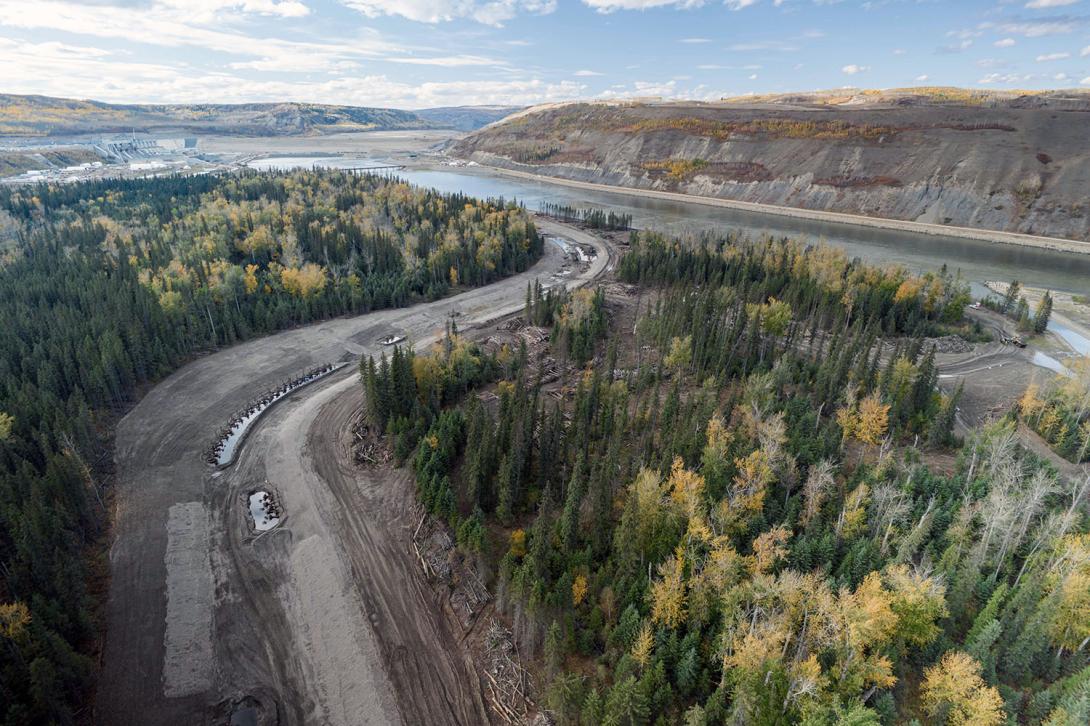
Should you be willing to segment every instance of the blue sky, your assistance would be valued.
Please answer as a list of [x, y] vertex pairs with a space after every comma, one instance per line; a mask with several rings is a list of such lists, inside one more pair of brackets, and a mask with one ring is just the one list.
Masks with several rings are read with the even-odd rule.
[[470, 104], [524, 104], [580, 98], [610, 98], [648, 95], [701, 99], [743, 94], [810, 90], [842, 87], [883, 88], [917, 85], [951, 85], [999, 89], [1090, 88], [1090, 0], [470, 0], [0, 0], [0, 92], [35, 93], [123, 102], [237, 102], [286, 100], [409, 108]]

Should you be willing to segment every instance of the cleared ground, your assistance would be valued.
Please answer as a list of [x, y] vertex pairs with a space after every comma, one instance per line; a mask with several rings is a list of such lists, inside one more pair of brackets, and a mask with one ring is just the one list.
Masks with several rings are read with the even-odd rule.
[[[474, 681], [416, 565], [406, 559], [402, 515], [411, 495], [407, 482], [370, 481], [341, 465], [347, 420], [361, 404], [353, 366], [302, 390], [271, 409], [255, 427], [233, 468], [220, 472], [203, 461], [211, 435], [254, 396], [307, 367], [380, 351], [378, 340], [394, 332], [420, 344], [441, 334], [452, 311], [462, 328], [521, 308], [529, 280], [554, 281], [565, 262], [557, 245], [548, 244], [545, 258], [527, 273], [437, 302], [321, 323], [242, 344], [192, 362], [154, 387], [121, 423], [116, 436], [118, 477], [107, 636], [94, 720], [104, 724], [179, 724], [223, 722], [246, 708], [262, 724], [479, 723], [487, 719]], [[249, 528], [246, 496], [255, 489], [273, 490], [283, 504], [285, 519], [279, 528], [257, 536]], [[587, 271], [564, 278], [571, 285], [598, 275], [611, 263], [604, 250]], [[542, 229], [588, 244], [595, 240], [588, 234], [543, 222]]]
[[[234, 466], [221, 472], [204, 463], [203, 454], [213, 432], [255, 395], [307, 367], [380, 351], [377, 340], [396, 332], [421, 345], [441, 334], [449, 313], [456, 311], [461, 328], [520, 309], [528, 280], [557, 281], [564, 262], [557, 246], [549, 244], [546, 257], [533, 270], [485, 288], [429, 304], [325, 322], [246, 343], [197, 360], [157, 385], [122, 422], [117, 435], [118, 491], [105, 660], [95, 713], [97, 723], [225, 723], [245, 710], [259, 724], [480, 723], [489, 721], [474, 668], [466, 662], [457, 632], [410, 552], [412, 485], [407, 475], [371, 472], [350, 465], [350, 424], [362, 401], [353, 365], [290, 396], [260, 419]], [[944, 389], [963, 379], [967, 387], [959, 423], [973, 425], [1019, 394], [1031, 377], [1048, 373], [1033, 363], [1033, 352], [993, 343], [938, 358]], [[253, 533], [248, 520], [247, 495], [258, 489], [272, 492], [283, 508], [283, 524], [267, 533]], [[542, 231], [586, 244], [601, 244], [588, 233], [541, 220]], [[574, 285], [612, 269], [612, 257], [602, 252], [587, 271], [564, 278]], [[998, 332], [1005, 321], [982, 310], [972, 313]]]

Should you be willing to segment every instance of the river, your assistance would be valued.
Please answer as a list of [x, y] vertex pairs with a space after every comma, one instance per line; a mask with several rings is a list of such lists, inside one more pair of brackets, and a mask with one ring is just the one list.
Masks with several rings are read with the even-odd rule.
[[[684, 235], [709, 230], [735, 230], [748, 235], [772, 234], [824, 241], [845, 249], [848, 254], [876, 264], [899, 264], [916, 272], [938, 269], [943, 263], [972, 283], [974, 293], [981, 296], [989, 292], [979, 284], [986, 280], [1020, 280], [1024, 285], [1084, 294], [1090, 293], [1090, 256], [978, 241], [768, 215], [699, 204], [656, 199], [618, 192], [588, 191], [550, 183], [505, 176], [480, 167], [412, 166], [396, 173], [411, 183], [448, 192], [462, 192], [472, 196], [516, 199], [535, 211], [543, 201], [580, 207], [596, 207], [633, 215], [633, 226]], [[318, 157], [286, 156], [261, 159], [251, 163], [252, 168], [273, 169], [318, 166], [335, 168], [374, 166], [391, 162], [375, 157]]]

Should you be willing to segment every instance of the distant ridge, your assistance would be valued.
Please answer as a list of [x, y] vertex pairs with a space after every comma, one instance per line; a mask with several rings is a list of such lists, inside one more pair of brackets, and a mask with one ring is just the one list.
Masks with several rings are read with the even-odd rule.
[[1090, 110], [1090, 89], [1018, 90], [975, 89], [945, 86], [919, 86], [883, 89], [842, 88], [805, 92], [770, 94], [756, 94], [722, 98], [720, 102], [731, 104], [754, 104], [818, 106], [975, 106], [994, 108], [1017, 108], [1046, 107], [1061, 109]]
[[0, 136], [53, 137], [89, 134], [150, 133], [210, 133], [252, 136], [306, 135], [354, 131], [446, 128], [471, 131], [501, 118], [518, 109], [512, 107], [449, 107], [415, 112], [396, 109], [287, 102], [279, 103], [215, 104], [112, 104], [91, 100], [81, 100], [32, 95], [0, 94]]
[[503, 119], [512, 114], [522, 110], [522, 106], [496, 106], [471, 106], [441, 107], [419, 110], [414, 112], [420, 117], [441, 127], [465, 131], [472, 131]]
[[1090, 92], [1078, 90], [1016, 92], [926, 87], [878, 91], [854, 89], [742, 97], [711, 101], [621, 100], [548, 104], [530, 108], [466, 136], [452, 146], [450, 154], [486, 165], [573, 181], [708, 197], [740, 202], [1079, 240], [1090, 239], [1090, 212], [1084, 191], [1090, 186]]

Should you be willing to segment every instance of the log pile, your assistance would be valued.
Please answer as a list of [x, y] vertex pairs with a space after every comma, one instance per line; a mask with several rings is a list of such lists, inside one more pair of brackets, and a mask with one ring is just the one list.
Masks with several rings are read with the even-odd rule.
[[967, 353], [973, 351], [973, 345], [960, 336], [954, 335], [947, 335], [936, 338], [928, 338], [924, 340], [923, 350], [927, 350], [929, 347], [934, 346], [937, 353]]
[[490, 605], [493, 597], [473, 565], [462, 557], [444, 524], [430, 516], [417, 503], [413, 516], [416, 523], [410, 538], [410, 547], [426, 578], [435, 583], [446, 585], [450, 611], [462, 623], [463, 640], [477, 633], [472, 639], [479, 645], [473, 648], [478, 672], [483, 673], [484, 699], [502, 722], [509, 724], [528, 724], [538, 708], [530, 695], [535, 690], [530, 672], [523, 666], [517, 645], [510, 630], [494, 617], [495, 610]]
[[504, 625], [493, 618], [490, 622], [485, 641], [486, 651], [485, 675], [486, 679], [486, 696], [494, 711], [508, 724], [525, 723], [531, 711], [536, 705], [528, 694], [533, 688], [530, 674], [523, 668], [518, 650], [511, 633]]
[[557, 381], [560, 377], [560, 371], [557, 362], [552, 356], [542, 358], [540, 366], [541, 374], [540, 384], [544, 385]]
[[383, 437], [372, 430], [370, 426], [361, 417], [351, 429], [352, 433], [352, 452], [354, 462], [359, 466], [377, 466], [389, 464], [393, 456]]
[[491, 599], [491, 594], [473, 567], [463, 567], [458, 569], [457, 583], [450, 597], [450, 603], [452, 608], [461, 621], [464, 627], [471, 627], [485, 606]]
[[632, 297], [637, 295], [638, 291], [638, 287], [635, 285], [615, 282], [606, 285], [605, 288], [607, 294], [618, 296]]
[[536, 326], [528, 326], [519, 330], [518, 337], [525, 341], [528, 347], [532, 349], [543, 344], [548, 342], [550, 335], [548, 329]]
[[438, 528], [425, 540], [423, 556], [432, 574], [444, 582], [451, 583], [452, 577], [452, 570], [450, 560], [451, 551], [455, 544], [444, 528]]

